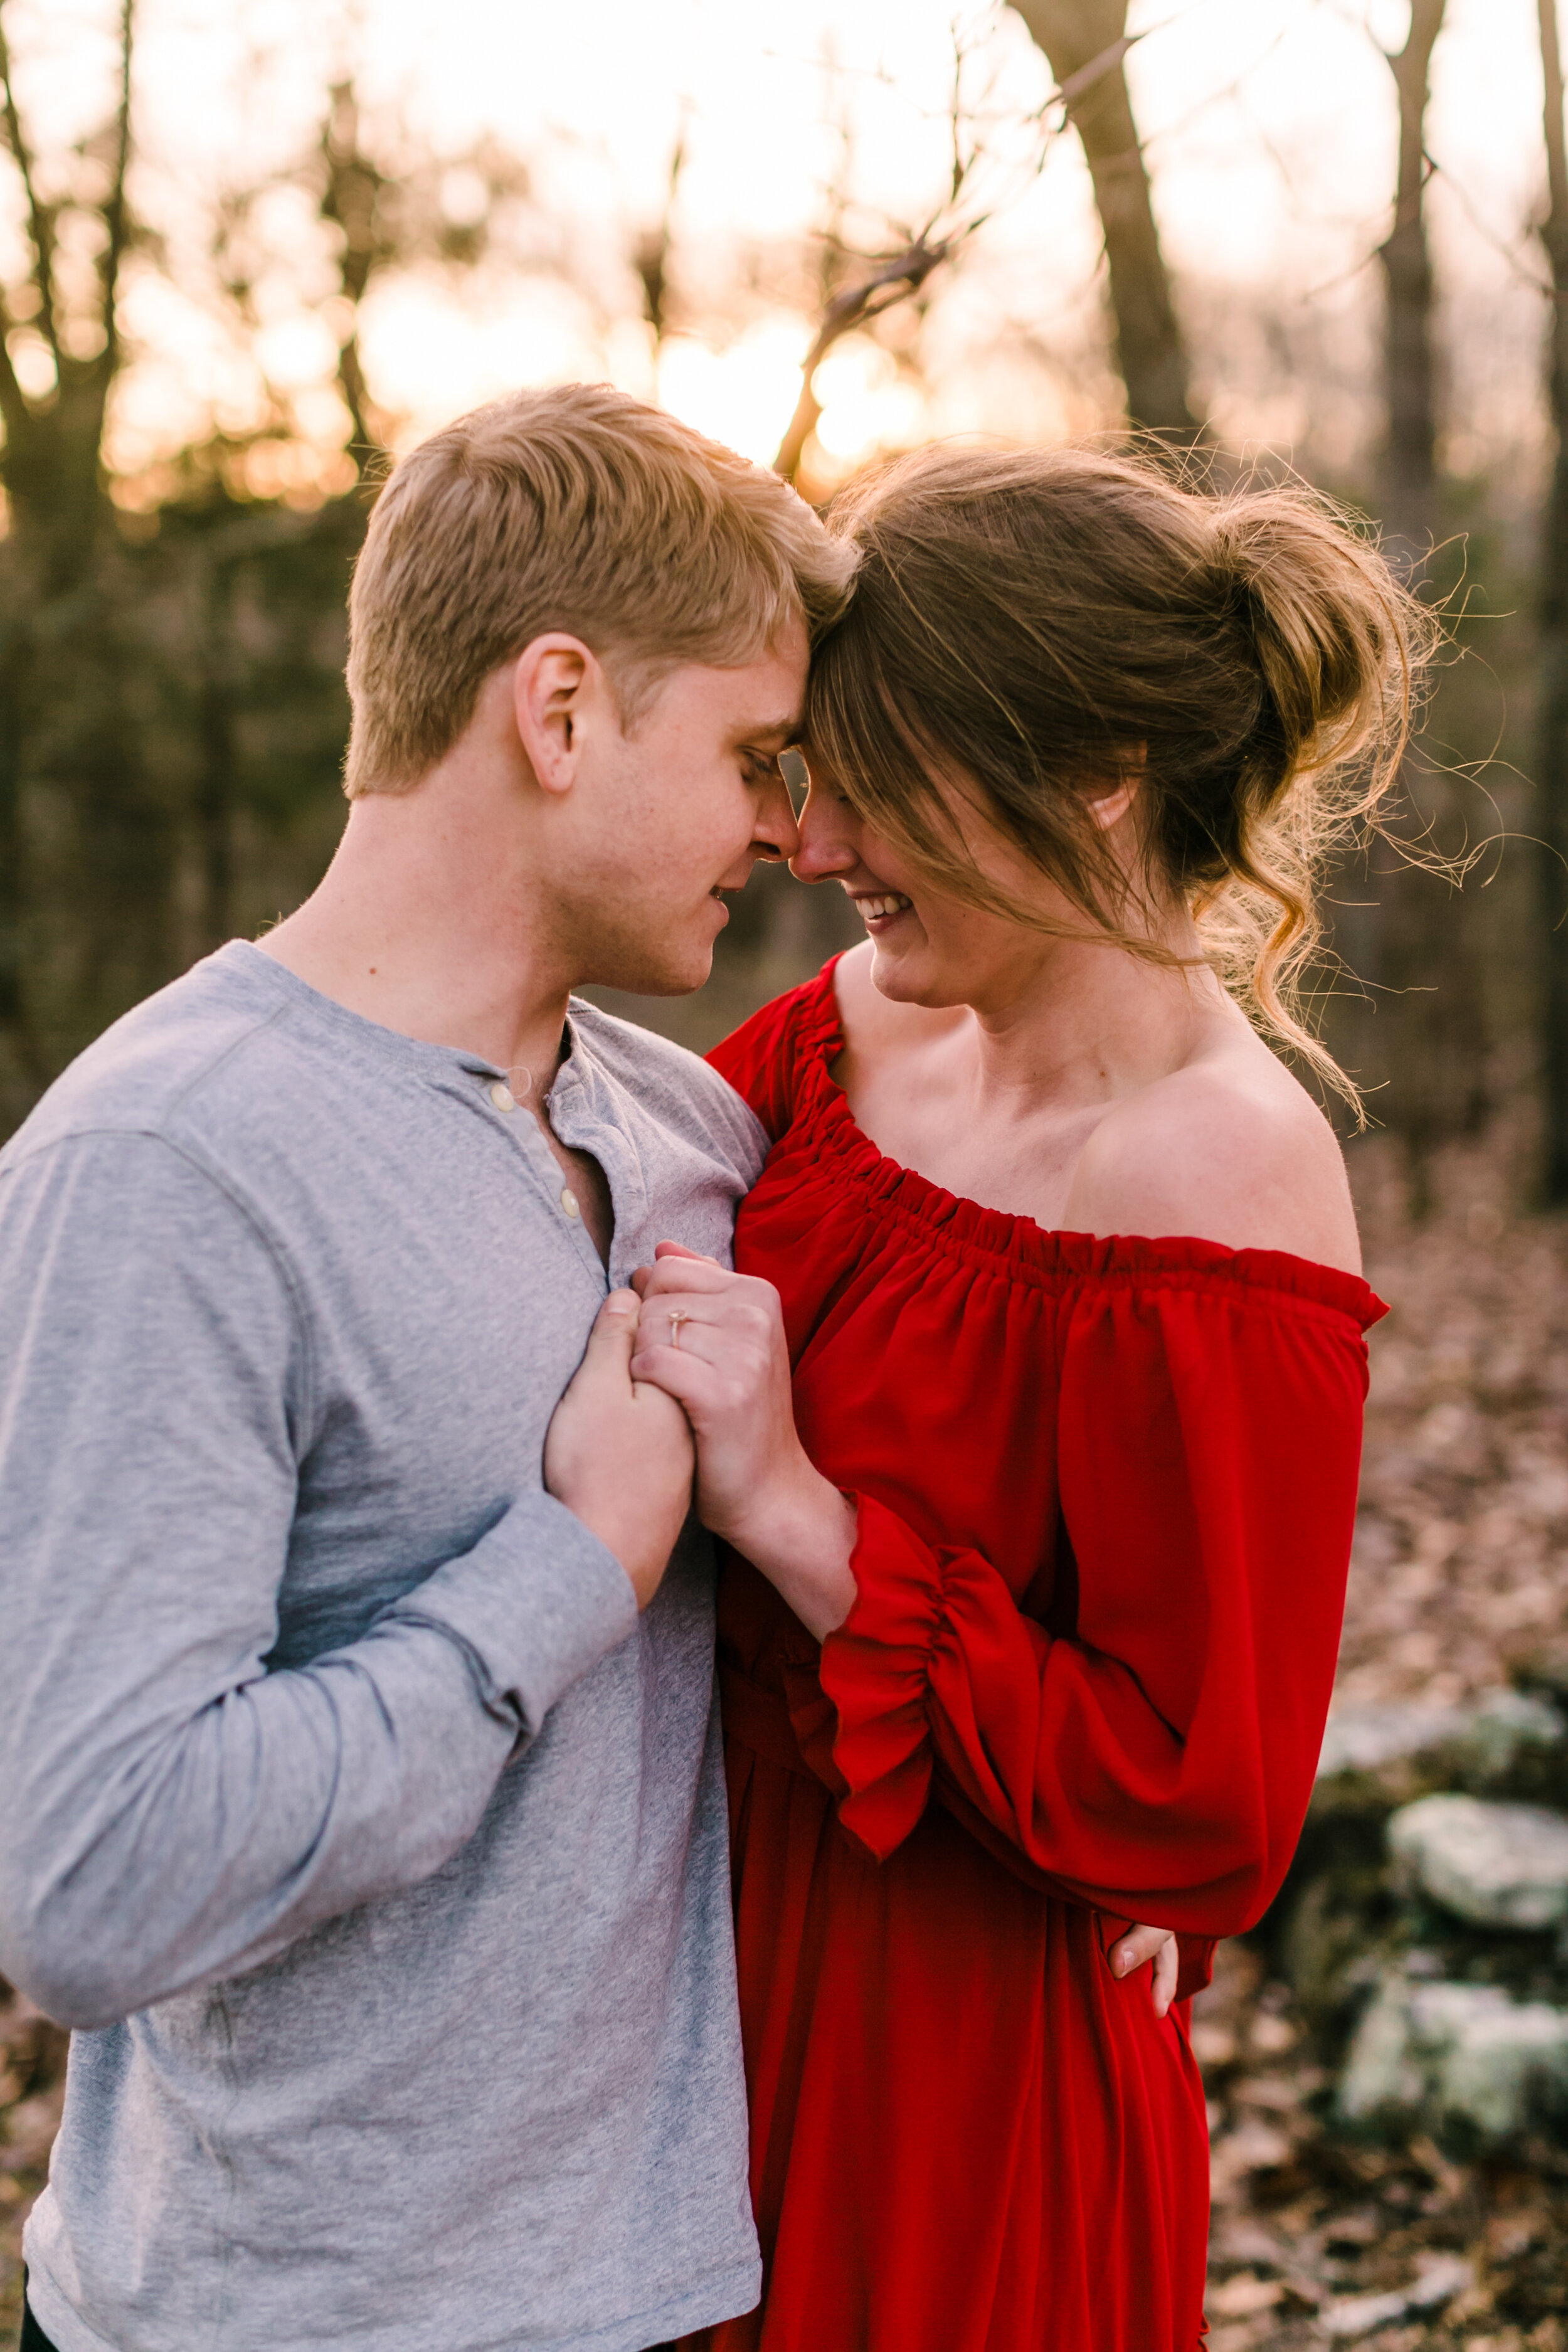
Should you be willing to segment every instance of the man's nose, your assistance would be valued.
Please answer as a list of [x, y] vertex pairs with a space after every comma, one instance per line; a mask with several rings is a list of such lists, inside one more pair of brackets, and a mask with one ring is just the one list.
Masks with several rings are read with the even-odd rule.
[[800, 832], [788, 789], [782, 777], [767, 792], [758, 812], [752, 846], [756, 855], [777, 861], [794, 861], [800, 848]]
[[827, 801], [815, 789], [809, 792], [796, 825], [799, 846], [791, 858], [791, 868], [797, 879], [809, 882], [826, 880], [850, 871], [857, 862], [858, 851], [847, 836], [843, 803]]

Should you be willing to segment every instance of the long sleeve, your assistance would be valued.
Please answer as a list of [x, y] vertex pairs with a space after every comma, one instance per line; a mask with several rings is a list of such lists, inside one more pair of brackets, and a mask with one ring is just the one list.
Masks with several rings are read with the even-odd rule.
[[[1366, 1356], [1357, 1322], [1340, 1307], [1238, 1279], [1088, 1282], [1062, 1307], [1057, 1451], [1061, 1520], [1078, 1584], [1074, 1633], [1056, 1638], [1025, 1611], [998, 1568], [972, 1548], [932, 1545], [874, 1492], [860, 1493], [856, 1605], [822, 1650], [819, 1684], [834, 1712], [831, 1754], [844, 1825], [881, 1857], [910, 1834], [938, 1776], [960, 1816], [1087, 1904], [1208, 1937], [1238, 1932], [1260, 1916], [1283, 1876], [1305, 1813], [1331, 1690], [1356, 1493]], [[817, 1726], [796, 1719], [806, 1746]]]
[[431, 1874], [474, 1832], [502, 1770], [562, 1693], [634, 1627], [636, 1602], [620, 1565], [561, 1506], [519, 1479], [452, 1558], [434, 1559], [411, 1588], [369, 1597], [356, 1639], [286, 1667], [267, 1664], [279, 1636], [279, 1598], [312, 1445], [330, 1413], [295, 1268], [220, 1184], [161, 1139], [88, 1135], [26, 1158], [0, 1183], [0, 1965], [47, 2010], [72, 2025], [99, 2026], [176, 1991], [258, 1964], [330, 1916]]

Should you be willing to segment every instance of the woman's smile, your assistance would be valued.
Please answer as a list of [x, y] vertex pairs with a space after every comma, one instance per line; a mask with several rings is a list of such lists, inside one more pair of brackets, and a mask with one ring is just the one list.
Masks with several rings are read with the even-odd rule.
[[883, 934], [901, 917], [913, 911], [911, 900], [895, 891], [873, 893], [852, 891], [849, 894], [868, 929], [874, 937]]

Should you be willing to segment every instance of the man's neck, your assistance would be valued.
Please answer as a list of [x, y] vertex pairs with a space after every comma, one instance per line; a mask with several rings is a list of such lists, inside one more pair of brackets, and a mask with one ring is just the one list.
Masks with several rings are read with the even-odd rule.
[[541, 1096], [555, 1073], [572, 977], [552, 947], [526, 875], [504, 868], [469, 832], [462, 809], [426, 801], [423, 789], [413, 796], [377, 795], [355, 802], [334, 862], [311, 898], [257, 944], [310, 986], [365, 1018], [411, 1037], [459, 1048], [510, 1072], [526, 1071]]

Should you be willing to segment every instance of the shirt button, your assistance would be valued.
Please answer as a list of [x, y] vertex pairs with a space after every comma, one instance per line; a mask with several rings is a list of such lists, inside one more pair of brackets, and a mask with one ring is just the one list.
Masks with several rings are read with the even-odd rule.
[[570, 1218], [576, 1219], [580, 1214], [579, 1203], [573, 1191], [568, 1188], [563, 1190], [560, 1196], [561, 1205], [565, 1214]]
[[517, 1101], [508, 1086], [502, 1081], [498, 1080], [488, 1088], [490, 1100], [497, 1109], [504, 1113], [510, 1113], [517, 1108]]

